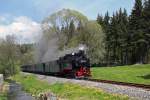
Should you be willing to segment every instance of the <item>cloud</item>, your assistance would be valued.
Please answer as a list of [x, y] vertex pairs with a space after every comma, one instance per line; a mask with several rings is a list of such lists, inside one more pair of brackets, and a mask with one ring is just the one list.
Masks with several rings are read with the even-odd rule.
[[41, 31], [40, 24], [25, 16], [18, 16], [20, 17], [15, 17], [9, 24], [5, 24], [1, 23], [3, 21], [8, 20], [10, 20], [3, 17], [0, 17], [0, 35], [1, 38], [5, 38], [7, 34], [8, 35], [15, 35], [17, 39], [17, 41], [23, 43], [34, 42], [35, 40], [35, 39]]
[[0, 21], [6, 21], [6, 18], [4, 16], [0, 16]]

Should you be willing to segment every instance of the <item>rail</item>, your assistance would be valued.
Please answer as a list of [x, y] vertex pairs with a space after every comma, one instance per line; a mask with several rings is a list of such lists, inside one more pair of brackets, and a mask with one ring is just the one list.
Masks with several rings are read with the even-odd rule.
[[150, 85], [142, 84], [132, 83], [120, 82], [108, 80], [92, 79], [88, 79], [88, 81], [97, 82], [106, 83], [120, 85], [133, 87], [146, 89], [146, 90], [150, 91]]

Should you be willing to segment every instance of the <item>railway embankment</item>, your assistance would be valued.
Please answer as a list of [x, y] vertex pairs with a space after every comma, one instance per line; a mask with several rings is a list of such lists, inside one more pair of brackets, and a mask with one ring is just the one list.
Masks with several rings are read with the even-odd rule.
[[[52, 93], [56, 96], [58, 100], [62, 100], [62, 98], [66, 100], [107, 100], [129, 100], [130, 98], [126, 95], [114, 94], [106, 92], [99, 88], [94, 87], [85, 85], [85, 83], [81, 84], [77, 83], [78, 82], [73, 82], [73, 80], [69, 79], [59, 78], [48, 76], [33, 74], [26, 73], [22, 73], [22, 75], [17, 75], [11, 78], [14, 80], [18, 82], [23, 86], [25, 91], [32, 94], [33, 96], [38, 95], [42, 93], [43, 93], [47, 94]], [[78, 81], [82, 81], [80, 80], [75, 80]]]
[[[37, 78], [41, 80], [46, 81], [50, 84], [61, 83], [68, 83], [79, 84], [81, 86], [85, 86], [91, 88], [95, 88], [101, 90], [103, 90], [108, 93], [115, 94], [125, 95], [128, 96], [133, 99], [142, 100], [150, 100], [150, 91], [149, 91], [145, 89], [133, 87], [125, 86], [118, 85], [105, 83], [93, 82], [85, 80], [79, 80], [71, 79], [59, 78], [50, 76], [40, 75], [34, 74]], [[28, 73], [23, 73], [24, 75], [28, 75], [30, 73], [26, 74]]]

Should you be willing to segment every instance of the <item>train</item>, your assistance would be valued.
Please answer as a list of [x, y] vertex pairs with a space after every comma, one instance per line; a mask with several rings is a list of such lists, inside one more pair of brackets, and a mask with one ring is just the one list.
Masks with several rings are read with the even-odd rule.
[[24, 72], [37, 73], [41, 74], [54, 75], [65, 77], [78, 78], [89, 78], [91, 76], [90, 65], [90, 61], [86, 55], [84, 51], [85, 50], [79, 50], [79, 51], [74, 53], [66, 54], [65, 55], [58, 58], [58, 59], [47, 62], [44, 62], [36, 64], [25, 65], [21, 66], [21, 70]]

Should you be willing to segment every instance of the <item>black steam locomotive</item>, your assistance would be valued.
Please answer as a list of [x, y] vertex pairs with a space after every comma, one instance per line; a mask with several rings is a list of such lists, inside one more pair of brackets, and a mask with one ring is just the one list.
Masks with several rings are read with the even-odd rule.
[[55, 75], [71, 77], [78, 78], [83, 78], [91, 76], [90, 67], [90, 62], [88, 58], [86, 56], [84, 52], [84, 51], [81, 50], [76, 53], [66, 54], [65, 56], [61, 57], [59, 57], [59, 59], [53, 61], [36, 64], [30, 65], [23, 65], [21, 68], [23, 72], [39, 73], [44, 74]]

